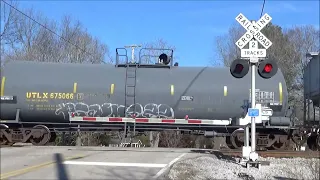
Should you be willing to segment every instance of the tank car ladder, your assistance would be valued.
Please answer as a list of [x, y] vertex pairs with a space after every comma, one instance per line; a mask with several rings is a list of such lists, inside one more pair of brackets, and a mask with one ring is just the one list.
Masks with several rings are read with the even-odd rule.
[[136, 114], [136, 105], [135, 107], [136, 101], [135, 102], [136, 94], [135, 96], [136, 90], [136, 76], [138, 65], [138, 64], [134, 62], [132, 63], [127, 63], [126, 66], [126, 77], [125, 96], [125, 115], [127, 118], [129, 114], [127, 114], [127, 112], [131, 112], [134, 114]]

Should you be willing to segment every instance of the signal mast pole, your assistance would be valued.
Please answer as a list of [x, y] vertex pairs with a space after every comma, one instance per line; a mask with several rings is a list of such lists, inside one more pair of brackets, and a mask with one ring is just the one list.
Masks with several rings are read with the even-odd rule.
[[[257, 63], [259, 63], [259, 58], [257, 57], [250, 57], [250, 59], [249, 61], [251, 65], [251, 108], [254, 109], [256, 108], [256, 98], [255, 100], [256, 94], [256, 79], [255, 75]], [[257, 156], [256, 151], [255, 153], [256, 145], [256, 125], [255, 118], [253, 115], [251, 118], [251, 151], [250, 155], [255, 156]], [[258, 41], [256, 41], [254, 37], [253, 37], [251, 41], [249, 43], [249, 49], [256, 50], [258, 49]], [[257, 23], [255, 21], [251, 21], [252, 25], [253, 24]], [[249, 155], [250, 159], [252, 158]], [[256, 157], [254, 157], [254, 161]], [[249, 135], [250, 134], [246, 135], [249, 136]]]
[[[256, 63], [250, 63], [251, 65], [251, 82], [251, 108], [255, 109], [256, 107], [256, 101], [255, 97], [256, 93], [256, 87], [255, 83], [256, 79], [255, 75], [256, 69]], [[256, 136], [255, 138], [256, 132], [256, 126], [255, 117], [251, 117], [251, 153], [255, 153], [256, 141]], [[258, 58], [250, 58], [250, 62], [260, 61], [259, 60]], [[246, 135], [248, 136], [247, 138], [249, 139], [249, 133]]]
[[123, 47], [127, 48], [131, 48], [131, 63], [135, 63], [135, 58], [134, 60], [135, 54], [135, 48], [140, 47], [142, 46], [140, 45], [132, 44], [134, 45], [128, 45]]
[[[255, 75], [257, 63], [259, 63], [259, 57], [250, 57], [249, 60], [249, 62], [251, 66], [251, 109], [256, 109], [256, 98], [255, 100], [256, 92], [256, 77]], [[256, 125], [255, 116], [251, 116], [251, 151], [249, 155], [249, 159], [255, 161], [258, 159], [258, 155], [255, 151], [256, 147]], [[249, 43], [249, 49], [252, 50], [258, 50], [258, 41], [256, 41], [254, 37], [253, 37]], [[246, 134], [246, 139], [249, 139], [249, 134], [250, 133]], [[255, 21], [251, 21], [252, 25], [253, 24], [257, 23]], [[247, 143], [249, 144], [248, 140]], [[247, 128], [249, 128], [248, 125]]]

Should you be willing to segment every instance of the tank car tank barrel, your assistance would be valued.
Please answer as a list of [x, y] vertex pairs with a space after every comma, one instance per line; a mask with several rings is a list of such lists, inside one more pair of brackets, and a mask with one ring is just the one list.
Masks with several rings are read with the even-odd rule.
[[[125, 87], [126, 73], [126, 68], [120, 66], [88, 64], [48, 63], [13, 61], [7, 63], [2, 72], [4, 77], [6, 77], [4, 95], [11, 95], [17, 97], [16, 103], [1, 103], [1, 119], [11, 119], [15, 117], [15, 109], [21, 108], [21, 122], [39, 122], [68, 123], [70, 113], [76, 116], [99, 117], [127, 117], [136, 109], [137, 118], [154, 118], [185, 119], [186, 115], [191, 119], [208, 119], [227, 120], [241, 117], [246, 109], [249, 98], [250, 76], [239, 79], [235, 79], [230, 73], [229, 68], [203, 67], [185, 67], [163, 68], [156, 66], [152, 68], [138, 67], [136, 75], [135, 93], [126, 92]], [[282, 108], [274, 112], [274, 116], [284, 116], [286, 108], [287, 93], [284, 78], [280, 70], [272, 79], [263, 79], [258, 76], [256, 85], [261, 102], [268, 101], [279, 102], [279, 95], [278, 84], [282, 83], [284, 87]], [[126, 94], [135, 96], [135, 104], [126, 106]], [[72, 91], [76, 82], [76, 92]], [[172, 86], [174, 86], [174, 93], [171, 93]], [[109, 87], [113, 87], [111, 92]], [[227, 94], [223, 91], [227, 89]]]

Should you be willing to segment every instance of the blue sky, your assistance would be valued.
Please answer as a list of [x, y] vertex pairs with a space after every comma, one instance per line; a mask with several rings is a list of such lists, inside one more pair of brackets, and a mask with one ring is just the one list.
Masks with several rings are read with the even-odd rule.
[[[263, 0], [240, 1], [214, 1], [108, 1], [20, 1], [20, 7], [27, 8], [32, 7], [36, 10], [40, 11], [49, 18], [59, 21], [63, 15], [67, 14], [79, 20], [87, 28], [88, 32], [95, 36], [108, 45], [113, 56], [115, 53], [115, 48], [130, 44], [135, 44], [153, 41], [162, 38], [177, 48], [175, 53], [179, 58], [179, 65], [184, 66], [207, 66], [211, 58], [216, 58], [214, 51], [214, 37], [227, 33], [228, 29], [233, 23], [237, 23], [234, 18], [241, 12], [249, 19], [258, 20], [261, 12]], [[287, 27], [294, 25], [303, 25], [310, 24], [319, 28], [319, 2], [315, 0], [311, 1], [286, 1], [266, 0], [264, 12], [269, 14], [273, 18], [272, 23]]]

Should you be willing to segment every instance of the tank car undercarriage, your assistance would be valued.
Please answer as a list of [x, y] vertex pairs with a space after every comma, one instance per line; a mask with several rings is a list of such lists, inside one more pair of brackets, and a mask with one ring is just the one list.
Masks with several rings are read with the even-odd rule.
[[[19, 116], [21, 110], [17, 110], [15, 120], [4, 121], [0, 121], [0, 145], [12, 145], [17, 142], [24, 143], [31, 143], [37, 146], [42, 146], [55, 141], [56, 137], [56, 132], [71, 132], [69, 131], [93, 132], [118, 131], [123, 132], [124, 136], [133, 137], [147, 131], [159, 131], [170, 130], [179, 131], [184, 134], [203, 135], [206, 137], [225, 137], [226, 143], [230, 149], [241, 149], [244, 144], [244, 131], [243, 126], [216, 126], [218, 125], [188, 124], [152, 124], [142, 123], [114, 122], [110, 123], [84, 122], [57, 123], [21, 122]], [[299, 149], [307, 143], [310, 150], [320, 150], [320, 128], [305, 128], [271, 127], [257, 126], [256, 131], [256, 141], [257, 149], [262, 150], [286, 150]]]
[[[316, 131], [312, 132], [309, 129], [309, 132], [304, 129], [286, 129], [288, 130], [280, 129], [261, 129], [257, 130], [256, 137], [256, 145], [258, 150], [290, 150], [299, 149], [303, 146], [307, 146], [311, 150], [316, 150], [314, 151], [320, 150], [320, 137], [319, 130], [317, 133]], [[234, 131], [229, 135], [231, 136], [226, 137], [226, 143], [230, 149], [241, 149], [244, 144], [245, 137], [244, 136], [244, 131], [242, 128]], [[248, 142], [251, 144], [251, 134]]]
[[41, 125], [35, 125], [34, 127], [30, 128], [22, 128], [24, 127], [18, 128], [10, 128], [5, 124], [0, 124], [0, 145], [13, 145], [13, 144], [18, 142], [25, 143], [31, 143], [34, 145], [40, 146], [45, 145], [49, 142], [53, 142], [54, 141], [56, 137], [56, 133], [55, 132], [51, 132], [47, 126]]
[[[179, 131], [184, 134], [203, 135], [207, 137], [219, 137], [225, 137], [226, 143], [230, 149], [241, 149], [244, 144], [244, 132], [243, 128], [234, 126], [225, 128], [227, 126], [221, 127], [216, 126], [208, 127], [180, 127], [168, 125], [166, 127], [154, 125], [154, 127], [150, 127], [150, 125], [138, 126], [130, 123], [104, 124], [74, 123], [70, 124], [66, 123], [56, 124], [58, 125], [46, 124], [23, 123], [0, 124], [0, 145], [8, 145], [10, 146], [17, 142], [24, 143], [31, 143], [37, 146], [42, 146], [55, 141], [56, 137], [56, 132], [73, 132], [77, 131], [86, 132], [94, 132], [117, 131], [124, 132], [125, 136], [133, 137], [147, 131], [157, 131], [172, 130]], [[309, 150], [320, 150], [320, 138], [319, 129], [306, 131], [305, 129], [287, 129], [265, 128], [257, 128], [256, 139], [257, 150], [290, 150], [299, 149], [307, 143]], [[211, 134], [207, 135], [209, 131]]]

